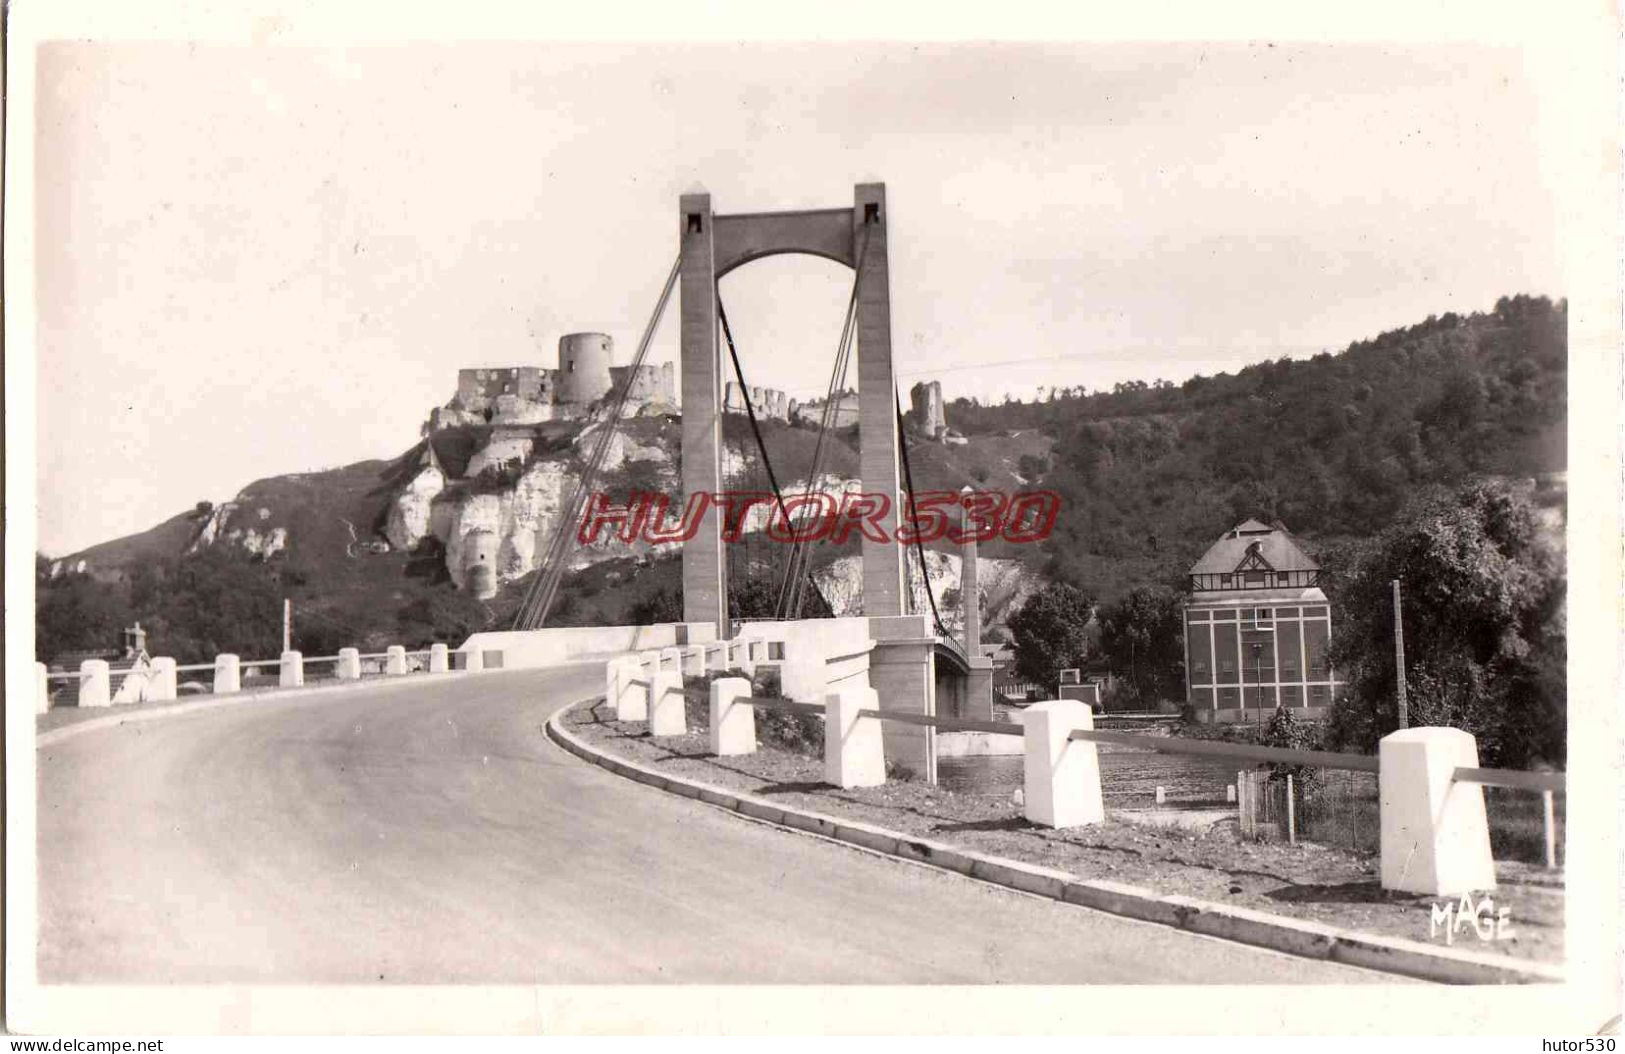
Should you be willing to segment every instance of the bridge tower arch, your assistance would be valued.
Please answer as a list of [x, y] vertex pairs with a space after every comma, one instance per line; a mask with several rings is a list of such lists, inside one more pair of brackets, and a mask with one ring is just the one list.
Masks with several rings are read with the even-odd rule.
[[[690, 495], [723, 490], [721, 423], [723, 384], [718, 341], [717, 281], [728, 272], [757, 258], [799, 252], [827, 258], [855, 269], [857, 289], [856, 327], [859, 400], [859, 464], [863, 492], [888, 496], [890, 506], [882, 522], [887, 538], [895, 538], [899, 507], [899, 447], [895, 403], [895, 372], [892, 355], [886, 196], [884, 183], [856, 184], [851, 208], [740, 214], [715, 214], [708, 193], [687, 194], [680, 197], [680, 396], [682, 404], [682, 477], [685, 503]], [[708, 506], [694, 536], [684, 543], [682, 558], [684, 622], [716, 624], [720, 637], [729, 634], [726, 572], [720, 511]], [[904, 614], [904, 551], [901, 545], [862, 539], [864, 615], [891, 616]]]

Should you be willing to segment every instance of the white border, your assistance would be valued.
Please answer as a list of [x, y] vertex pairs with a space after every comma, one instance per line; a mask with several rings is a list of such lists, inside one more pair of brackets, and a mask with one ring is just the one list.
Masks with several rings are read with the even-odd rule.
[[[7, 1003], [10, 1028], [37, 1033], [423, 1033], [465, 1032], [991, 1033], [1583, 1033], [1599, 1029], [1619, 1008], [1619, 587], [1619, 156], [1617, 15], [1603, 2], [1526, 5], [1403, 0], [1332, 6], [1297, 2], [1120, 4], [832, 2], [786, 12], [775, 5], [740, 2], [552, 5], [275, 2], [250, 12], [245, 3], [105, 3], [23, 0], [10, 8], [6, 190], [7, 680]], [[175, 39], [294, 46], [323, 43], [515, 38], [566, 40], [1153, 40], [1469, 41], [1521, 48], [1540, 97], [1542, 157], [1559, 199], [1570, 299], [1570, 689], [1571, 707], [1570, 896], [1570, 986], [1487, 991], [1413, 988], [1274, 990], [1263, 988], [884, 988], [800, 989], [654, 988], [36, 987], [30, 941], [14, 937], [34, 932], [32, 643], [35, 528], [32, 136], [35, 68], [32, 42], [50, 38]]]

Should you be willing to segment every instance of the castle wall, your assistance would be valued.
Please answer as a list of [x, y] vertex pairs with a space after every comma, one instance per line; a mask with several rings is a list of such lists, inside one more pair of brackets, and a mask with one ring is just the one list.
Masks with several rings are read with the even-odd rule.
[[946, 428], [944, 405], [940, 381], [933, 381], [916, 383], [911, 389], [911, 415], [913, 422], [923, 434], [931, 438], [938, 438]]
[[[658, 364], [645, 363], [633, 378], [629, 399], [638, 403], [662, 403], [675, 405], [675, 368], [671, 361]], [[632, 366], [611, 366], [609, 371], [616, 392], [625, 384]]]
[[497, 552], [500, 539], [495, 532], [483, 529], [476, 529], [467, 533], [463, 539], [462, 555], [463, 559], [463, 577], [466, 590], [479, 599], [488, 599], [498, 593], [499, 585], [496, 573]]
[[556, 402], [584, 405], [600, 400], [612, 390], [613, 341], [606, 333], [569, 333], [559, 340], [559, 364], [556, 387]]
[[[840, 428], [852, 426], [858, 423], [859, 403], [858, 396], [854, 393], [846, 393], [837, 397], [837, 403], [831, 427]], [[826, 400], [821, 399], [795, 405], [795, 417], [804, 423], [817, 426], [822, 419]]]
[[459, 408], [472, 411], [482, 411], [488, 408], [499, 395], [510, 394], [529, 400], [550, 401], [554, 382], [549, 375], [554, 372], [540, 367], [521, 366], [493, 368], [485, 367], [459, 369], [456, 403]]
[[[750, 404], [759, 420], [789, 421], [791, 401], [785, 393], [776, 389], [751, 386], [750, 391]], [[725, 392], [724, 413], [747, 414], [746, 402], [738, 382], [727, 382]]]

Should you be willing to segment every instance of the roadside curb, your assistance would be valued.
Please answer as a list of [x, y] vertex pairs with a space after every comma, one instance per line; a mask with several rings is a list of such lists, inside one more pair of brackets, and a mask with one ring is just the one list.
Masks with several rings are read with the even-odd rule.
[[571, 754], [626, 778], [759, 820], [1020, 891], [1113, 914], [1290, 954], [1450, 984], [1562, 983], [1566, 978], [1560, 967], [1365, 933], [1177, 895], [1162, 895], [1143, 887], [1103, 880], [1086, 880], [1070, 873], [980, 853], [898, 831], [785, 806], [759, 797], [664, 773], [596, 749], [562, 726], [564, 713], [602, 699], [601, 695], [563, 705], [550, 716], [545, 727], [548, 737]]
[[438, 683], [470, 677], [485, 671], [448, 671], [444, 673], [414, 675], [296, 688], [202, 696], [190, 702], [181, 702], [145, 710], [128, 710], [120, 713], [121, 705], [109, 706], [109, 714], [37, 733], [35, 739], [36, 749], [50, 746], [86, 733], [119, 725], [156, 720], [220, 708], [297, 698], [301, 700], [354, 691], [363, 688], [397, 687], [408, 684], [420, 685], [429, 677]]

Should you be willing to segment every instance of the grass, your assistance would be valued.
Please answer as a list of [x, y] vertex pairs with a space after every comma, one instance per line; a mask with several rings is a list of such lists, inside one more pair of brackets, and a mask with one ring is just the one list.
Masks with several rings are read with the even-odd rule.
[[[822, 720], [813, 715], [770, 709], [758, 708], [755, 715], [756, 735], [760, 744], [803, 756], [822, 759], [824, 751], [824, 730]], [[738, 676], [734, 673], [727, 674], [709, 673], [703, 675], [685, 676], [685, 714], [689, 729], [704, 731], [709, 729], [709, 684], [720, 676]], [[783, 699], [779, 670], [764, 667], [752, 677], [752, 697], [762, 699]]]
[[[1296, 788], [1295, 819], [1299, 840], [1367, 852], [1377, 852], [1380, 847], [1380, 802], [1377, 778], [1374, 774], [1321, 770], [1315, 786]], [[1540, 793], [1485, 786], [1484, 792], [1492, 856], [1497, 860], [1542, 865], [1545, 861], [1544, 805]], [[1563, 861], [1563, 841], [1565, 825], [1565, 796], [1556, 796], [1554, 813], [1559, 866]], [[1264, 821], [1284, 824], [1284, 797], [1280, 791], [1264, 808]]]

